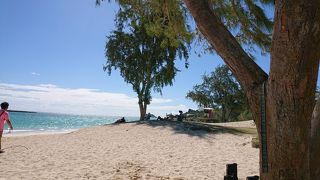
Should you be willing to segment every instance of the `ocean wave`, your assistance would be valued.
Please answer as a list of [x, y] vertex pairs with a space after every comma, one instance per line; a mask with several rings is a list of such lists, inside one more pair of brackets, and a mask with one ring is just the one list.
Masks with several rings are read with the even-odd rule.
[[59, 134], [72, 132], [77, 130], [79, 129], [63, 129], [57, 130], [43, 129], [39, 130], [25, 129], [21, 130], [17, 129], [19, 130], [5, 130], [3, 135], [5, 136], [3, 137], [16, 136], [21, 136], [38, 135], [55, 134]]

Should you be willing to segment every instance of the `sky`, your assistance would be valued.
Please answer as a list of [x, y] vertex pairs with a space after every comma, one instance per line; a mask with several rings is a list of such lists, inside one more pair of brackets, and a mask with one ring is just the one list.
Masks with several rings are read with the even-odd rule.
[[[114, 18], [118, 8], [115, 3], [105, 3], [99, 7], [95, 6], [95, 0], [30, 0], [26, 1], [16, 0], [0, 0], [0, 7], [0, 101], [9, 101], [10, 109], [43, 112], [95, 115], [118, 116], [139, 116], [139, 111], [136, 95], [133, 91], [131, 85], [125, 83], [117, 71], [112, 72], [111, 77], [102, 69], [106, 61], [104, 50], [106, 38], [114, 28]], [[151, 104], [148, 108], [148, 112], [162, 116], [168, 113], [178, 114], [179, 110], [186, 111], [190, 108], [197, 109], [197, 104], [185, 98], [187, 92], [191, 90], [194, 85], [201, 83], [201, 76], [205, 73], [210, 73], [216, 67], [224, 62], [216, 55], [210, 54], [199, 56], [192, 52], [188, 61], [190, 65], [188, 69], [184, 69], [184, 61], [177, 60], [177, 65], [180, 71], [175, 78], [173, 86], [165, 87], [162, 96], [154, 92]], [[269, 70], [269, 56], [262, 56], [257, 52], [257, 62], [267, 73]]]

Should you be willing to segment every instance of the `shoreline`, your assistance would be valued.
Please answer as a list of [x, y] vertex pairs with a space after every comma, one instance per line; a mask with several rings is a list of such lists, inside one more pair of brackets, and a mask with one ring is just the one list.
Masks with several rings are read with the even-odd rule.
[[[253, 120], [243, 121], [230, 122], [222, 123], [208, 123], [189, 121], [177, 122], [179, 121], [165, 120], [159, 121], [155, 120], [143, 121], [136, 120], [132, 121], [126, 122], [120, 124], [128, 124], [135, 123], [133, 124], [149, 123], [153, 124], [162, 123], [169, 124], [167, 123], [179, 124], [183, 124], [186, 126], [191, 126], [188, 128], [195, 129], [199, 129], [199, 128], [203, 130], [210, 131], [210, 127], [214, 127], [225, 128], [228, 130], [228, 128], [255, 128], [255, 124], [254, 124]], [[51, 130], [47, 129], [43, 130], [15, 130], [14, 128], [13, 132], [9, 132], [9, 130], [5, 130], [3, 133], [3, 137], [20, 137], [25, 136], [44, 135], [65, 134], [77, 131], [88, 128], [92, 128], [104, 126], [110, 126], [117, 125], [119, 124], [112, 123], [110, 124], [106, 124], [95, 126], [83, 127], [75, 129], [67, 129]]]
[[[45, 129], [36, 130], [28, 129], [13, 129], [13, 131], [9, 131], [8, 129], [4, 130], [2, 137], [20, 137], [27, 136], [44, 135], [48, 135], [61, 134], [65, 134], [77, 131], [88, 128], [92, 128], [99, 127], [103, 126], [114, 125], [114, 121], [113, 123], [107, 124], [98, 125], [82, 127], [74, 129], [57, 129], [59, 130]], [[139, 121], [140, 120], [135, 120], [133, 121], [129, 121], [125, 123], [138, 123]]]
[[7, 130], [3, 133], [3, 137], [21, 137], [30, 136], [43, 135], [47, 135], [64, 134], [74, 132], [79, 130], [82, 129], [82, 128], [78, 129], [70, 129], [52, 130], [13, 130], [13, 132], [10, 132]]

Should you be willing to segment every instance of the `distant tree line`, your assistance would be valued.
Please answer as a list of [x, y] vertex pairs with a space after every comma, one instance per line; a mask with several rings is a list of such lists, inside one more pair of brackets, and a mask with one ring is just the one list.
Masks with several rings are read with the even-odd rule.
[[252, 119], [248, 104], [243, 91], [240, 85], [229, 68], [225, 65], [220, 65], [212, 72], [209, 75], [205, 74], [202, 78], [203, 82], [194, 86], [192, 90], [187, 93], [186, 97], [197, 103], [199, 107], [214, 108], [214, 114], [213, 119], [223, 122], [241, 120]]

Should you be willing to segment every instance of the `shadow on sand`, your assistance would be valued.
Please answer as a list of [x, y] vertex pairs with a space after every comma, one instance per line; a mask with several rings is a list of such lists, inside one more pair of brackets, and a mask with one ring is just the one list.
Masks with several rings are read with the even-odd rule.
[[[146, 125], [150, 126], [154, 128], [169, 128], [174, 132], [178, 134], [186, 134], [192, 136], [204, 137], [208, 134], [221, 134], [226, 133], [236, 135], [256, 135], [257, 133], [256, 128], [232, 127], [219, 126], [217, 125], [209, 124], [197, 122], [182, 122], [167, 120], [163, 120], [157, 121], [153, 120], [151, 121], [140, 121], [126, 122], [128, 123], [136, 125]], [[117, 124], [112, 124], [115, 125], [119, 125]]]

